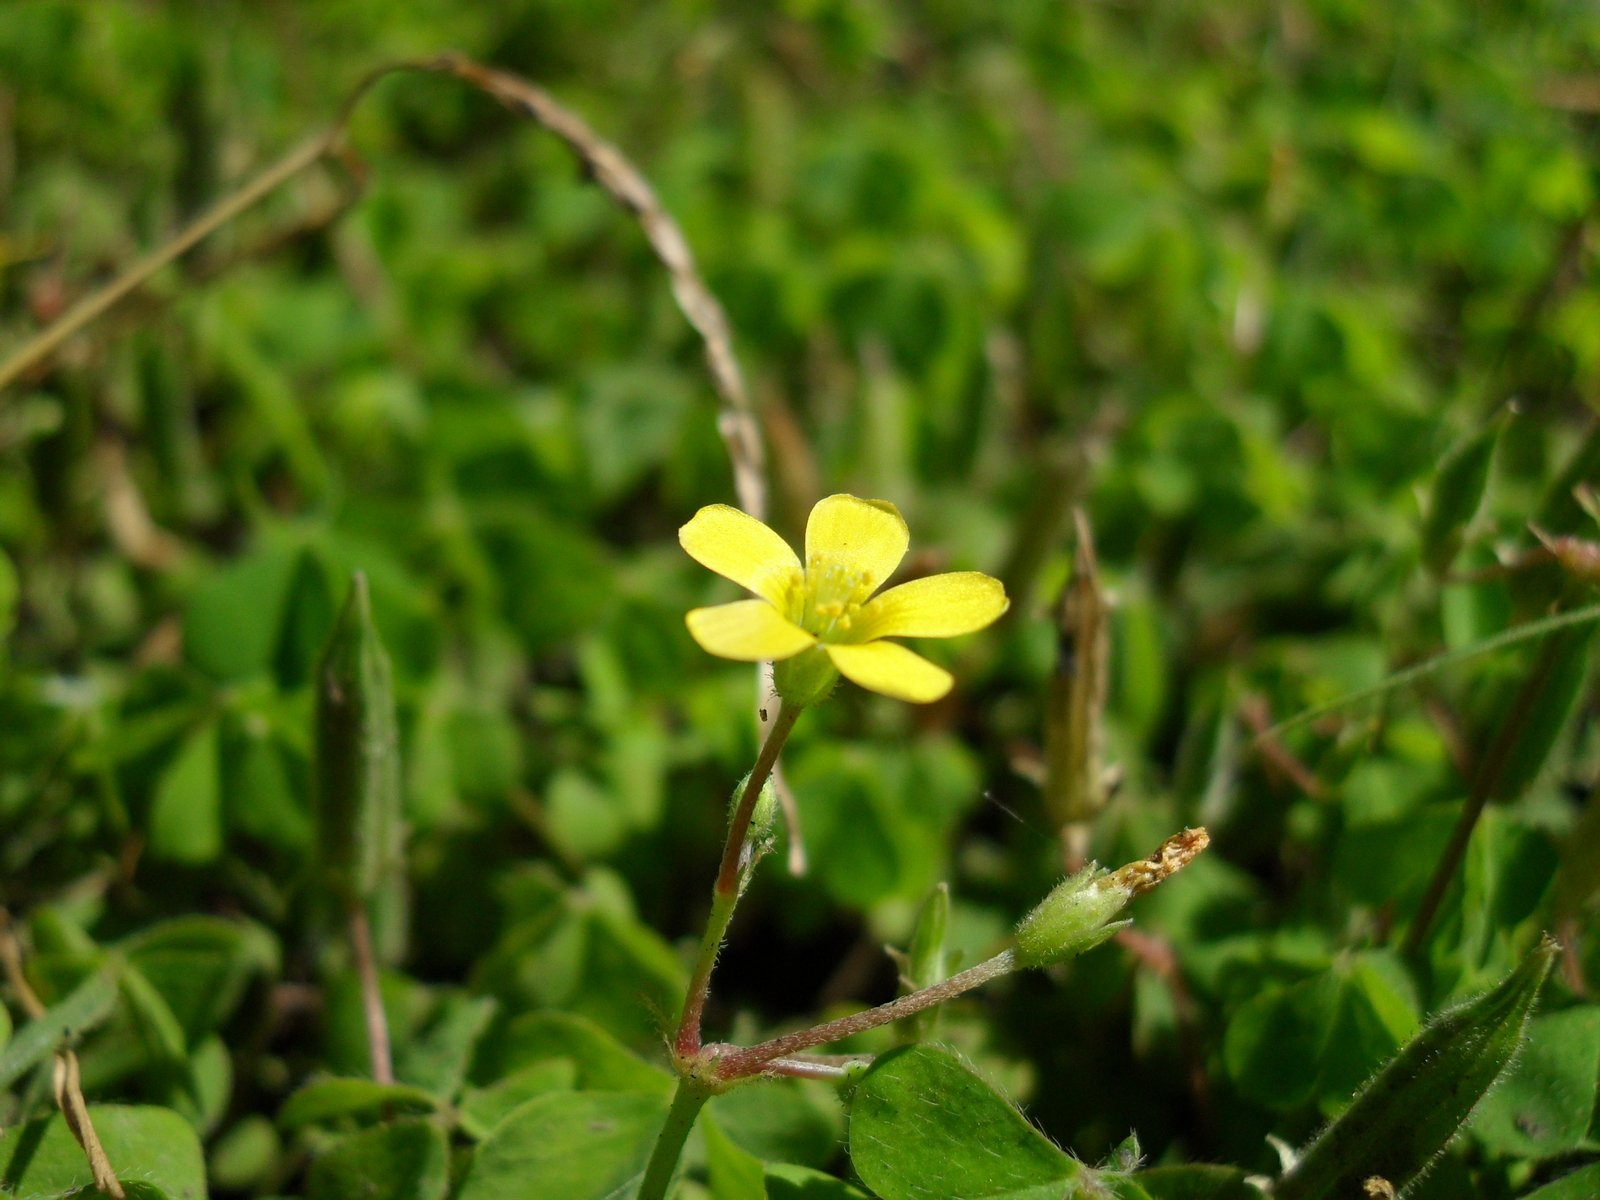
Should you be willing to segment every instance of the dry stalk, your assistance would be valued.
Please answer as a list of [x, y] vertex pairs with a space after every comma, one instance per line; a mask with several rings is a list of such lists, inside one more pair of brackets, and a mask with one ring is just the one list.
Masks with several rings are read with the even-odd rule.
[[[125, 1192], [118, 1180], [94, 1128], [82, 1090], [79, 1064], [74, 1050], [64, 1046], [55, 1051], [52, 1079], [54, 1095], [67, 1126], [85, 1153], [95, 1186], [113, 1200], [125, 1200]], [[0, 965], [24, 1012], [32, 1021], [45, 1016], [47, 1010], [27, 980], [22, 961], [21, 948], [12, 926], [9, 913], [0, 908]]]

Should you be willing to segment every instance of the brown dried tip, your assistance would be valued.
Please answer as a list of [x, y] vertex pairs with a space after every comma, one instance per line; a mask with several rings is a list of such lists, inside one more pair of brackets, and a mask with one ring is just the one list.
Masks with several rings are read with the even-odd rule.
[[1383, 1177], [1374, 1175], [1367, 1178], [1363, 1184], [1364, 1196], [1371, 1200], [1394, 1200], [1397, 1194], [1392, 1183]]
[[1126, 888], [1135, 895], [1148, 891], [1186, 866], [1208, 846], [1210, 841], [1208, 832], [1203, 827], [1185, 830], [1167, 839], [1148, 859], [1125, 865], [1113, 873], [1105, 882], [1110, 886]]
[[1600, 544], [1573, 536], [1551, 536], [1530, 522], [1529, 529], [1564, 571], [1583, 582], [1600, 583]]

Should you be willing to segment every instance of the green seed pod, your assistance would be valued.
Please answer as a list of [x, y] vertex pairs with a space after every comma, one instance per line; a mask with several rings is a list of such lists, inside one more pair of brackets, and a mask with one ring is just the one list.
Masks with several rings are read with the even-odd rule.
[[947, 975], [947, 959], [945, 943], [950, 907], [949, 883], [941, 882], [930, 892], [919, 913], [905, 958], [905, 981], [910, 990], [919, 990], [943, 981]]
[[1513, 1060], [1524, 1038], [1527, 1021], [1559, 947], [1548, 937], [1503, 982], [1481, 996], [1439, 1014], [1360, 1091], [1349, 1109], [1322, 1132], [1273, 1190], [1276, 1200], [1334, 1200], [1361, 1195], [1364, 1181], [1377, 1175], [1402, 1190], [1445, 1148], [1481, 1098]]
[[399, 750], [390, 663], [373, 624], [366, 578], [358, 572], [353, 578], [351, 591], [323, 652], [316, 674], [314, 799], [320, 864], [330, 884], [346, 904], [368, 902], [398, 858], [401, 831]]
[[1061, 883], [1018, 924], [1014, 935], [1017, 967], [1022, 968], [1042, 967], [1076, 956], [1106, 940], [1128, 921], [1113, 921], [1133, 896], [1133, 889], [1118, 885], [1103, 868], [1091, 864]]
[[[906, 951], [888, 946], [887, 951], [898, 967], [902, 994], [908, 994], [942, 983], [948, 976], [948, 958], [945, 943], [950, 907], [949, 883], [939, 882], [929, 894], [920, 910]], [[901, 1034], [904, 1041], [924, 1041], [934, 1035], [941, 1010], [936, 1005], [901, 1021]]]

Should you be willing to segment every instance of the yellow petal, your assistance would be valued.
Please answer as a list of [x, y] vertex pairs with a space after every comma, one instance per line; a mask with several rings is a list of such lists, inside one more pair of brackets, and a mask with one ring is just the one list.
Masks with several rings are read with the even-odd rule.
[[777, 660], [789, 657], [811, 646], [816, 641], [811, 635], [789, 621], [765, 600], [745, 600], [712, 607], [694, 609], [686, 614], [686, 624], [695, 641], [708, 652], [721, 657], [743, 661]]
[[680, 544], [691, 557], [711, 570], [761, 596], [785, 611], [789, 611], [791, 595], [797, 594], [801, 574], [799, 560], [788, 544], [764, 523], [729, 505], [715, 504], [700, 509], [679, 531]]
[[852, 632], [862, 642], [893, 636], [950, 637], [972, 632], [993, 623], [1010, 605], [1000, 581], [981, 572], [956, 572], [916, 579], [889, 589], [865, 604], [856, 619]]
[[899, 699], [915, 703], [928, 703], [939, 699], [948, 693], [953, 683], [951, 674], [903, 646], [888, 641], [877, 641], [864, 644], [826, 644], [824, 648], [841, 674], [863, 687]]
[[806, 532], [807, 572], [836, 566], [863, 576], [866, 595], [883, 582], [896, 568], [906, 552], [909, 540], [908, 529], [897, 508], [888, 501], [863, 499], [845, 494], [837, 494], [822, 499], [811, 509]]

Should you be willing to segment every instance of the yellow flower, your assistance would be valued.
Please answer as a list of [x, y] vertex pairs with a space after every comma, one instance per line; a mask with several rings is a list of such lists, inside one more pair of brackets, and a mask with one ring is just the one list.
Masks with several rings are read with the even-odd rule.
[[703, 507], [680, 531], [680, 542], [691, 558], [761, 597], [690, 611], [685, 621], [699, 646], [717, 656], [744, 661], [777, 660], [775, 683], [781, 696], [804, 705], [824, 697], [840, 673], [865, 688], [908, 701], [925, 704], [943, 697], [953, 685], [952, 675], [907, 648], [884, 639], [890, 637], [951, 637], [982, 629], [1001, 615], [1009, 605], [1001, 582], [980, 572], [956, 572], [917, 579], [872, 596], [903, 559], [910, 536], [900, 512], [889, 502], [838, 494], [819, 501], [808, 516], [805, 567], [787, 543], [762, 522], [728, 505]]

